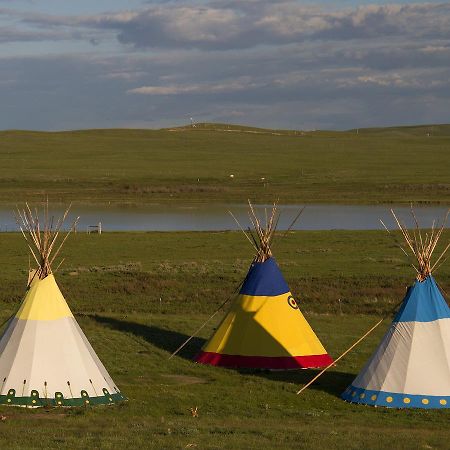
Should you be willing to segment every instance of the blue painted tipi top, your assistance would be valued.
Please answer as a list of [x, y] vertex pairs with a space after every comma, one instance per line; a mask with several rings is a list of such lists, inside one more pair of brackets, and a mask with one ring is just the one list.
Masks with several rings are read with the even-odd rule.
[[275, 296], [284, 294], [289, 292], [289, 288], [274, 258], [272, 257], [261, 263], [257, 262], [252, 263], [246, 278], [240, 292], [241, 295], [264, 296]]
[[439, 319], [450, 318], [450, 310], [433, 277], [430, 274], [425, 280], [421, 282], [417, 280], [408, 290], [401, 307], [394, 319], [394, 322], [431, 322]]

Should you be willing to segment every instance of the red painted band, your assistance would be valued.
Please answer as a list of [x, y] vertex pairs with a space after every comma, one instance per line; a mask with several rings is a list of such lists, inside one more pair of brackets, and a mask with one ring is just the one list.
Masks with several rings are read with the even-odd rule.
[[301, 356], [280, 357], [246, 356], [221, 354], [210, 352], [205, 352], [201, 351], [194, 360], [198, 363], [224, 367], [241, 368], [283, 369], [316, 368], [326, 367], [334, 361], [328, 354]]

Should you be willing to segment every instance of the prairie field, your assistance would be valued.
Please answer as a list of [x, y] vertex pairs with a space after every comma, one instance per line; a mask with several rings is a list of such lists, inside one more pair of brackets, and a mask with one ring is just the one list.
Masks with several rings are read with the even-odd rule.
[[[331, 355], [336, 357], [382, 317], [387, 316], [382, 325], [353, 351], [300, 396], [294, 393], [317, 373], [313, 370], [277, 372], [231, 370], [197, 365], [191, 360], [224, 315], [226, 307], [176, 356], [169, 360], [170, 354], [202, 324], [233, 291], [245, 275], [252, 258], [252, 249], [240, 232], [140, 233], [105, 233], [101, 235], [74, 234], [68, 240], [63, 252], [64, 262], [56, 274], [58, 283], [83, 330], [128, 401], [117, 406], [93, 408], [34, 410], [2, 406], [0, 448], [81, 448], [228, 449], [275, 448], [279, 449], [322, 448], [412, 449], [449, 448], [449, 410], [397, 410], [353, 405], [340, 400], [339, 395], [353, 379], [376, 346], [390, 322], [393, 307], [402, 299], [406, 286], [414, 280], [414, 272], [386, 232], [361, 232], [331, 231], [327, 232], [291, 232], [286, 237], [276, 236], [273, 250], [286, 279], [302, 310]], [[13, 315], [24, 294], [28, 261], [26, 245], [18, 233], [0, 233], [2, 277], [0, 295], [1, 321]], [[450, 266], [444, 263], [435, 276], [444, 292], [450, 292]], [[441, 241], [442, 246], [450, 237], [447, 231]], [[198, 417], [193, 417], [190, 410], [198, 407]]]
[[450, 125], [354, 130], [343, 132], [266, 130], [218, 124], [200, 124], [195, 128], [185, 127], [157, 130], [95, 130], [56, 132], [0, 131], [0, 203], [9, 204], [19, 201], [37, 201], [48, 195], [52, 202], [91, 204], [121, 204], [132, 205], [211, 202], [245, 202], [248, 197], [255, 202], [271, 202], [278, 198], [281, 203], [398, 203], [403, 202], [450, 203]]
[[[317, 373], [313, 370], [278, 372], [222, 369], [195, 364], [191, 360], [221, 321], [253, 258], [252, 248], [240, 232], [138, 232], [93, 234], [75, 233], [66, 242], [61, 257], [65, 258], [55, 277], [83, 330], [128, 401], [111, 407], [34, 410], [0, 406], [0, 448], [18, 449], [77, 448], [232, 449], [342, 449], [418, 449], [449, 448], [449, 410], [399, 410], [351, 405], [338, 397], [358, 373], [384, 333], [406, 289], [414, 281], [414, 271], [391, 237], [380, 231], [297, 231], [277, 234], [272, 249], [296, 301], [331, 355], [337, 357], [382, 317], [385, 321], [364, 341], [299, 397], [294, 393]], [[6, 207], [26, 201], [37, 203], [48, 197], [51, 203], [90, 205], [160, 205], [208, 203], [245, 203], [248, 197], [256, 202], [369, 204], [408, 203], [450, 204], [450, 125], [357, 130], [344, 132], [271, 130], [216, 124], [199, 124], [195, 129], [188, 127], [160, 130], [93, 130], [58, 132], [0, 131], [0, 205]], [[0, 262], [2, 269], [0, 296], [0, 323], [15, 313], [23, 297], [30, 260], [24, 240], [19, 233], [0, 233]], [[228, 303], [175, 358], [169, 355], [201, 326], [227, 299]], [[450, 293], [450, 263], [441, 265], [435, 276], [444, 294]], [[450, 231], [445, 230], [437, 253], [449, 241]], [[197, 407], [198, 418], [190, 412]]]

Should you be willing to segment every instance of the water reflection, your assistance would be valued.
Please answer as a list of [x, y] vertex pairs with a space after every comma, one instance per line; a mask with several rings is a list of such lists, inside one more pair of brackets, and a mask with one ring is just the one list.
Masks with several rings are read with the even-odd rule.
[[[249, 225], [246, 205], [217, 205], [171, 206], [160, 205], [141, 207], [116, 207], [74, 206], [68, 218], [67, 224], [77, 216], [80, 216], [78, 231], [86, 231], [89, 226], [96, 225], [101, 222], [103, 231], [208, 231], [235, 230], [239, 228], [227, 210], [231, 210], [244, 227]], [[334, 229], [359, 230], [381, 229], [380, 218], [391, 229], [395, 228], [395, 224], [390, 212], [390, 206], [382, 205], [346, 205], [324, 204], [308, 204], [293, 230], [330, 230]], [[421, 206], [414, 209], [420, 225], [424, 227], [430, 227], [434, 219], [441, 221], [448, 208], [447, 206]], [[0, 231], [18, 231], [12, 208], [0, 208]], [[278, 229], [282, 230], [287, 228], [303, 205], [283, 205]], [[409, 226], [414, 226], [409, 206], [392, 206], [396, 213]], [[53, 210], [55, 215], [60, 215], [63, 211], [63, 207]], [[260, 214], [264, 216], [264, 206], [256, 206]]]

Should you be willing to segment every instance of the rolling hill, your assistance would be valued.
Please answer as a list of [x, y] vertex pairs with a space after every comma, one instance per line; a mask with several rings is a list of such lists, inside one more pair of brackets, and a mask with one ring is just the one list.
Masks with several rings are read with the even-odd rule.
[[243, 202], [250, 198], [257, 202], [268, 202], [278, 198], [283, 203], [328, 202], [339, 203], [450, 202], [450, 125], [437, 125], [342, 131], [323, 131], [269, 130], [235, 125], [205, 124], [158, 130], [116, 129], [69, 131], [62, 132], [0, 131], [0, 204], [13, 203], [24, 200], [41, 199], [48, 194], [53, 201], [87, 203], [111, 203], [142, 204], [172, 202]]

